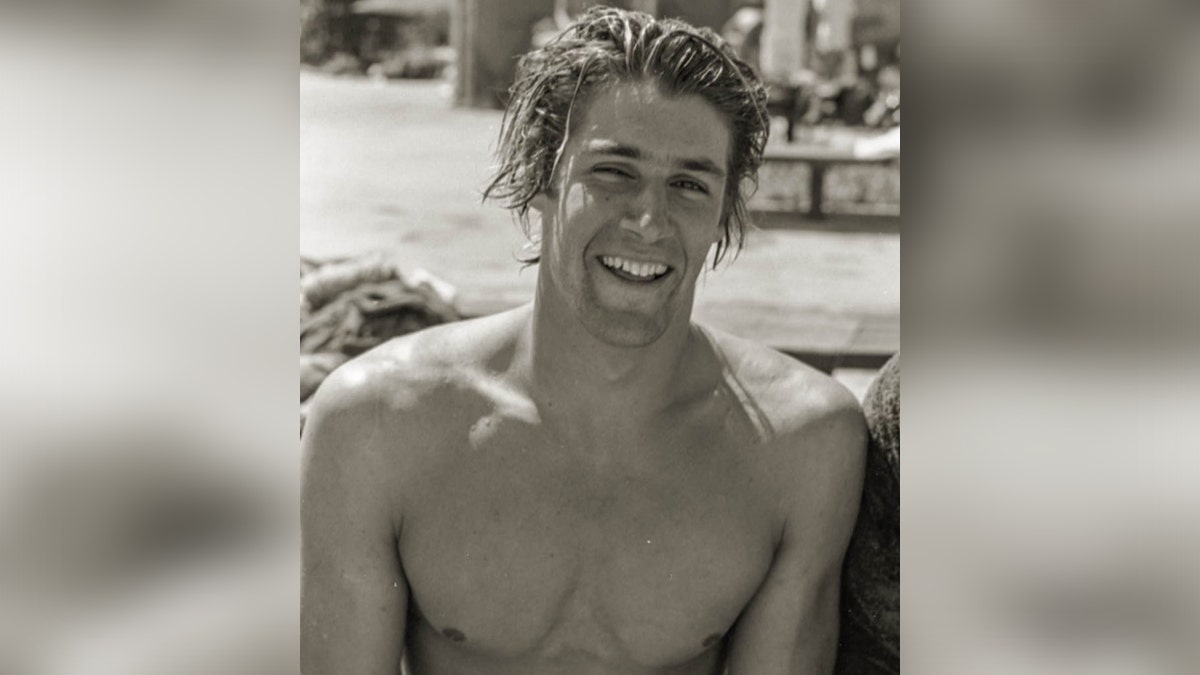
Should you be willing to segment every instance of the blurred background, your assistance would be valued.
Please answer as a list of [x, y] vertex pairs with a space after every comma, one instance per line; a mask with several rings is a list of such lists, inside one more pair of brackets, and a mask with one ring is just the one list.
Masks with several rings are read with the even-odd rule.
[[906, 350], [901, 568], [904, 664], [917, 673], [1171, 675], [1200, 668], [1200, 462], [1192, 421], [1199, 396], [1196, 347], [1200, 346], [1200, 278], [1196, 273], [1200, 218], [1200, 22], [1195, 3], [1110, 0], [1083, 2], [917, 0], [905, 6], [910, 74], [910, 118], [919, 120], [910, 170], [905, 287]]
[[[489, 175], [502, 112], [519, 56], [557, 36], [578, 13], [597, 3], [580, 0], [525, 0], [501, 3], [463, 0], [306, 0], [302, 4], [300, 103], [301, 254], [306, 260], [302, 336], [303, 377], [314, 384], [334, 364], [393, 333], [448, 319], [501, 311], [531, 300], [536, 272], [516, 262], [527, 242], [507, 210], [479, 199]], [[629, 1], [611, 3], [663, 17], [677, 17], [721, 33], [770, 84], [771, 141], [751, 210], [759, 229], [750, 233], [740, 258], [703, 277], [696, 312], [702, 321], [779, 348], [837, 376], [860, 394], [883, 362], [899, 348], [900, 267], [899, 76], [899, 0], [824, 0], [749, 2], [745, 0]], [[445, 282], [441, 296], [404, 277], [419, 269]], [[358, 340], [338, 339], [335, 327], [354, 324]], [[389, 317], [381, 307], [421, 296]], [[359, 296], [362, 318], [347, 304], [349, 296]], [[378, 286], [387, 277], [391, 290]]]
[[905, 271], [905, 352], [901, 580], [904, 664], [922, 675], [969, 673], [1169, 675], [1198, 671], [1200, 657], [1200, 455], [1192, 421], [1200, 398], [1197, 351], [1200, 342], [1200, 229], [1200, 8], [1195, 3], [1113, 0], [1061, 3], [1032, 0], [913, 0], [905, 5], [910, 120]]
[[[449, 294], [457, 312], [488, 311], [489, 298], [519, 300], [533, 276], [510, 259], [524, 241], [505, 213], [477, 202], [499, 116], [493, 103], [454, 105], [465, 70], [457, 49], [442, 53], [441, 79], [393, 80], [351, 47], [305, 47], [312, 7], [285, 0], [178, 0], [154, 3], [45, 1], [0, 4], [0, 463], [0, 673], [297, 673], [296, 249], [318, 261], [383, 249], [407, 277], [422, 308]], [[903, 650], [908, 669], [925, 675], [998, 674], [1179, 675], [1200, 664], [1200, 454], [1196, 450], [1200, 189], [1200, 38], [1195, 3], [1161, 1], [909, 0], [903, 9], [910, 137], [905, 233], [903, 531]], [[897, 311], [878, 291], [896, 278], [898, 227], [877, 222], [863, 182], [834, 176], [889, 166], [829, 166], [821, 218], [808, 217], [811, 168], [797, 159], [793, 179], [762, 180], [758, 213], [779, 212], [784, 224], [752, 233], [744, 256], [708, 278], [704, 302], [718, 322], [725, 288], [795, 316], [822, 316], [836, 338]], [[786, 115], [774, 115], [773, 147], [869, 154], [856, 137], [888, 130], [834, 120], [843, 108], [821, 104], [823, 122], [795, 124], [788, 144]], [[340, 51], [360, 60], [348, 76], [320, 71]], [[519, 22], [528, 45], [554, 4]], [[707, 24], [721, 31], [740, 8], [729, 6]], [[759, 49], [768, 50], [772, 10], [766, 4]], [[800, 73], [793, 88], [818, 90], [822, 79]], [[739, 287], [738, 272], [771, 285]], [[785, 72], [822, 72], [811, 59]], [[814, 354], [844, 353], [845, 337]], [[486, 241], [487, 256], [455, 252]], [[508, 22], [489, 14], [486, 34]], [[791, 273], [807, 284], [793, 296]]]
[[296, 450], [295, 273], [297, 185], [297, 6], [289, 2], [51, 0], [0, 4], [0, 324], [0, 672], [15, 675], [295, 674], [298, 670], [298, 459]]

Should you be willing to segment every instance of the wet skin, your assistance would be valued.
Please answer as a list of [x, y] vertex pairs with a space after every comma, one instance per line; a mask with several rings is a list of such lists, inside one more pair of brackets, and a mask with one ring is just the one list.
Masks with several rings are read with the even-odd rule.
[[695, 281], [719, 230], [728, 131], [715, 111], [698, 98], [668, 98], [645, 86], [628, 84], [594, 96], [563, 156], [559, 189], [536, 200], [543, 226], [541, 266], [534, 305], [397, 339], [339, 369], [319, 390], [305, 433], [303, 666], [306, 673], [392, 673], [403, 656], [414, 675], [439, 673], [807, 673], [828, 671], [836, 639], [838, 569], [858, 506], [864, 436], [861, 414], [851, 396], [828, 378], [772, 350], [690, 323]]
[[[472, 413], [462, 420], [457, 439], [420, 469], [428, 480], [409, 489], [411, 502], [397, 547], [410, 588], [408, 644], [415, 673], [472, 671], [495, 672], [714, 672], [720, 659], [716, 644], [728, 631], [769, 567], [774, 536], [770, 504], [752, 493], [757, 476], [740, 470], [735, 444], [712, 444], [704, 436], [731, 432], [750, 437], [754, 432], [729, 405], [728, 393], [714, 392], [710, 400], [673, 415], [676, 432], [616, 433], [599, 443], [620, 447], [586, 447], [548, 431], [534, 408], [516, 388], [483, 369], [461, 379], [448, 395]], [[707, 423], [700, 419], [710, 412], [716, 419]]]

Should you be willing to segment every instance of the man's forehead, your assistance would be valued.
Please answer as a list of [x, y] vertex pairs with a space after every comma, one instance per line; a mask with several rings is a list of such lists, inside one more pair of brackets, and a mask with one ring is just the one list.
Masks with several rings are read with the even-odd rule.
[[696, 94], [669, 95], [662, 93], [656, 85], [646, 82], [620, 82], [606, 87], [594, 93], [585, 104], [581, 122], [573, 134], [576, 148], [582, 153], [619, 155], [637, 159], [654, 159], [674, 163], [688, 162], [716, 167], [723, 176], [731, 136], [728, 123], [713, 105]]

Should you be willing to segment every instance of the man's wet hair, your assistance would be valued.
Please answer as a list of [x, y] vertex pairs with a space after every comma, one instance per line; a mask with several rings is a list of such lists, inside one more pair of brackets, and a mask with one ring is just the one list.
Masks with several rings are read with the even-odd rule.
[[[747, 225], [746, 201], [754, 188], [769, 130], [766, 90], [757, 74], [713, 30], [692, 26], [678, 19], [658, 19], [646, 13], [594, 6], [552, 41], [520, 58], [501, 128], [497, 153], [499, 162], [493, 178], [484, 191], [484, 199], [493, 198], [514, 210], [526, 234], [536, 241], [528, 220], [531, 201], [540, 193], [555, 194], [553, 179], [575, 116], [580, 116], [594, 93], [617, 82], [650, 81], [667, 96], [698, 95], [714, 107], [729, 126], [731, 132], [723, 212], [721, 216], [722, 236], [717, 245], [714, 267], [728, 252], [740, 250]], [[525, 261], [538, 262], [536, 256]]]

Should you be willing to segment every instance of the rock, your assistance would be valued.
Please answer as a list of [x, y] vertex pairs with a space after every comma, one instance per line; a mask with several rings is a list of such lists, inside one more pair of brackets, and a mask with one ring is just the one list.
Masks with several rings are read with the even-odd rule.
[[882, 369], [865, 396], [864, 407], [870, 436], [861, 509], [844, 563], [842, 585], [841, 629], [836, 674], [841, 675], [898, 675], [900, 666], [899, 647], [900, 614], [899, 597], [899, 546], [900, 370], [898, 353]]

